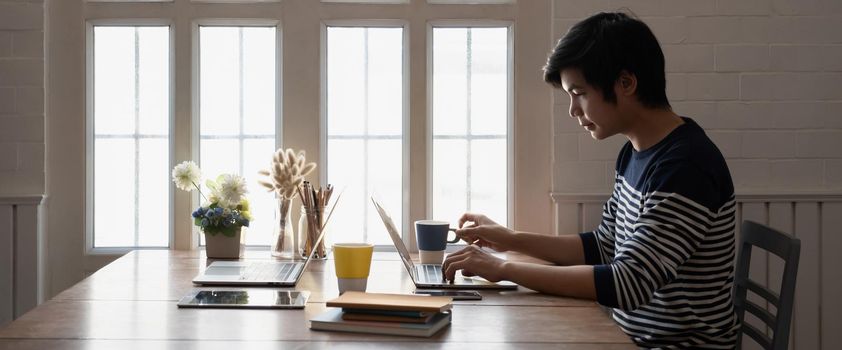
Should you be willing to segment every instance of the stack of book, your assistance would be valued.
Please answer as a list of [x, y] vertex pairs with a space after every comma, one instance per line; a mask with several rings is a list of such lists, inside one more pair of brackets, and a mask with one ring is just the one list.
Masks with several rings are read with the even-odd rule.
[[438, 297], [396, 294], [384, 294], [349, 291], [337, 298], [327, 302], [328, 310], [312, 319], [310, 329], [316, 330], [339, 331], [429, 337], [451, 323], [452, 298], [448, 297]]

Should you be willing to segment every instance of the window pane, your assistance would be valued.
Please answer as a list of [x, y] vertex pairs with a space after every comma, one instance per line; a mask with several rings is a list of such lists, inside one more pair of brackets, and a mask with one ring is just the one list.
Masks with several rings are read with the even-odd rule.
[[138, 75], [139, 129], [140, 134], [167, 134], [169, 119], [159, 117], [169, 115], [169, 83], [168, 79], [169, 63], [169, 57], [168, 28], [160, 27], [158, 28], [144, 28], [138, 32], [139, 40], [139, 50], [145, 54], [138, 59], [138, 70], [143, 73]]
[[508, 162], [507, 155], [508, 114], [508, 53], [510, 49], [508, 42], [508, 28], [433, 28], [433, 204], [434, 219], [449, 221], [455, 224], [462, 213], [469, 211], [483, 213], [502, 225], [507, 225]]
[[507, 84], [507, 28], [471, 28], [471, 49], [472, 53], [471, 74], [471, 97], [470, 101], [471, 117], [471, 134], [476, 135], [505, 135], [507, 128]]
[[243, 112], [245, 116], [243, 128], [246, 134], [260, 134], [273, 135], [275, 128], [275, 70], [275, 28], [243, 28]]
[[[245, 242], [249, 245], [269, 245], [275, 213], [275, 201], [272, 193], [266, 192], [257, 183], [258, 178], [257, 171], [268, 167], [275, 147], [276, 99], [276, 27], [236, 27], [202, 26], [199, 33], [200, 39], [200, 102], [200, 165], [205, 179], [214, 179], [222, 173], [232, 173], [244, 176], [247, 182], [248, 196], [254, 218], [246, 232]], [[204, 243], [204, 237], [200, 235], [200, 244]], [[208, 191], [203, 183], [203, 193]]]
[[327, 82], [328, 86], [327, 99], [327, 108], [330, 119], [327, 126], [329, 135], [359, 135], [364, 132], [365, 82], [366, 51], [365, 38], [365, 30], [360, 28], [352, 28], [330, 27], [328, 31], [327, 52]]
[[400, 135], [402, 131], [402, 97], [403, 93], [402, 78], [402, 28], [378, 28], [368, 30], [368, 94], [367, 99], [369, 125], [368, 133], [372, 135]]
[[465, 135], [467, 125], [467, 108], [468, 104], [467, 93], [468, 80], [467, 61], [467, 30], [463, 28], [434, 28], [433, 57], [433, 129], [435, 135]]
[[390, 213], [396, 224], [402, 225], [403, 185], [402, 181], [403, 161], [403, 28], [359, 27], [328, 27], [327, 32], [327, 153], [327, 181], [343, 192], [341, 201], [332, 218], [326, 238], [330, 242], [342, 241], [363, 242], [385, 245], [391, 242], [381, 221], [370, 203], [369, 197], [374, 193], [391, 209]]
[[95, 134], [129, 134], [134, 133], [135, 102], [135, 74], [137, 70], [135, 64], [135, 27], [95, 27], [94, 32], [94, 94]]
[[332, 216], [325, 239], [330, 242], [363, 242], [365, 238], [365, 213], [370, 210], [365, 181], [365, 167], [359, 156], [365, 153], [363, 140], [328, 139], [328, 183], [332, 184], [339, 192], [335, 196], [341, 193], [341, 198]]
[[[402, 202], [402, 169], [401, 165], [402, 159], [401, 139], [390, 139], [388, 140], [369, 140], [368, 149], [369, 157], [367, 173], [369, 174], [370, 192], [377, 195], [378, 200], [393, 206], [394, 210], [389, 210], [390, 215], [396, 224], [400, 224], [402, 220], [402, 210], [400, 210]], [[371, 206], [367, 206], [371, 210], [367, 210], [367, 226], [373, 228], [369, 232], [368, 241], [373, 244], [388, 245], [392, 243], [379, 215]]]
[[201, 184], [203, 193], [207, 194], [209, 190], [205, 186], [205, 179], [214, 179], [222, 173], [230, 172], [241, 173], [236, 169], [231, 168], [240, 164], [240, 149], [238, 140], [231, 138], [212, 139], [202, 138], [200, 146], [200, 162], [203, 179]]
[[507, 225], [507, 189], [505, 185], [507, 181], [507, 171], [506, 156], [507, 152], [505, 139], [479, 139], [471, 142], [471, 171], [474, 176], [471, 177], [471, 189], [470, 194], [471, 198], [470, 207], [485, 214], [501, 225]]
[[248, 194], [254, 219], [247, 230], [246, 245], [268, 245], [272, 234], [276, 203], [273, 194], [265, 191], [263, 187], [257, 183], [257, 172], [261, 169], [267, 169], [275, 148], [275, 142], [274, 138], [245, 139], [243, 143], [243, 172], [247, 181]]
[[136, 191], [134, 186], [136, 182], [135, 159], [135, 140], [127, 138], [119, 139], [98, 138], [95, 142], [94, 171], [94, 247], [125, 247], [135, 245], [135, 220], [137, 216], [137, 204], [135, 200]]
[[433, 178], [434, 182], [433, 189], [433, 219], [437, 220], [448, 221], [454, 224], [458, 223], [458, 218], [468, 210], [468, 192], [467, 141], [459, 139], [436, 139], [433, 145]]
[[139, 234], [138, 245], [143, 246], [155, 246], [164, 247], [168, 246], [169, 238], [168, 224], [169, 208], [161, 203], [168, 203], [168, 190], [170, 183], [168, 176], [157, 176], [161, 174], [168, 174], [169, 167], [167, 163], [156, 161], [159, 157], [168, 153], [168, 141], [162, 137], [152, 139], [140, 139], [139, 144], [139, 173], [138, 196], [138, 226]]
[[235, 135], [240, 129], [239, 107], [240, 91], [240, 44], [239, 28], [219, 27], [200, 27], [200, 135]]
[[165, 247], [169, 245], [170, 212], [169, 189], [169, 112], [170, 108], [169, 89], [169, 26], [94, 26], [93, 31], [93, 92], [94, 96], [93, 117], [94, 138], [93, 142], [94, 182], [93, 225], [94, 247]]

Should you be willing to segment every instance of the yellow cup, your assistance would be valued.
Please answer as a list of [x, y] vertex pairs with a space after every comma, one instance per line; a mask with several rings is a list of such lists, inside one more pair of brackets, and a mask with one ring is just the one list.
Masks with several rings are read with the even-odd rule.
[[367, 279], [369, 274], [374, 245], [365, 243], [335, 243], [333, 247], [334, 260], [336, 273], [338, 280], [339, 293], [341, 294], [348, 290], [365, 291], [367, 286]]

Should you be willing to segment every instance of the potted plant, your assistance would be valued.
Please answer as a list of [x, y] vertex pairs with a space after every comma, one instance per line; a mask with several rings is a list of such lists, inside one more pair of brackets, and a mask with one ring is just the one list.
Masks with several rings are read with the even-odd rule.
[[208, 258], [226, 259], [235, 259], [240, 257], [242, 228], [247, 227], [252, 219], [249, 208], [249, 202], [245, 196], [247, 192], [245, 180], [242, 176], [234, 174], [221, 174], [214, 180], [207, 180], [206, 185], [211, 192], [206, 198], [197, 184], [201, 178], [201, 171], [193, 161], [185, 161], [173, 168], [172, 177], [174, 182], [178, 188], [189, 192], [196, 189], [204, 200], [203, 204], [192, 213], [194, 224], [205, 234], [206, 252]]

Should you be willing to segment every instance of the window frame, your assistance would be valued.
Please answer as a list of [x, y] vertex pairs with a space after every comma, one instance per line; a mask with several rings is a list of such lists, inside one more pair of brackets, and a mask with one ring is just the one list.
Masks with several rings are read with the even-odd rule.
[[[283, 55], [283, 33], [280, 19], [262, 18], [197, 18], [192, 20], [190, 26], [191, 30], [190, 39], [191, 49], [191, 82], [190, 103], [191, 107], [190, 150], [191, 159], [201, 166], [200, 162], [201, 126], [200, 122], [201, 104], [200, 77], [201, 73], [200, 36], [200, 27], [275, 27], [275, 38], [275, 149], [283, 146]], [[190, 235], [191, 249], [204, 246], [201, 242], [200, 231], [197, 227], [191, 226]], [[202, 204], [199, 194], [195, 192], [190, 192], [190, 198], [191, 208], [196, 208]], [[263, 193], [261, 188], [250, 188], [248, 194]], [[250, 245], [247, 247], [268, 247], [269, 243], [265, 245]]]
[[[508, 61], [507, 206], [508, 226], [525, 228], [542, 226], [537, 219], [551, 219], [549, 203], [537, 202], [533, 198], [543, 189], [529, 190], [522, 178], [529, 177], [514, 169], [514, 164], [542, 170], [545, 165], [543, 143], [550, 139], [550, 133], [533, 138], [518, 137], [517, 125], [522, 133], [534, 124], [514, 120], [514, 111], [521, 113], [544, 109], [515, 104], [516, 100], [544, 92], [544, 84], [515, 79], [515, 72], [534, 68], [536, 54], [543, 60], [546, 47], [531, 42], [515, 46], [516, 26], [522, 26], [521, 34], [542, 35], [546, 33], [529, 23], [516, 23], [533, 17], [539, 12], [546, 13], [546, 6], [523, 2], [438, 4], [424, 0], [412, 0], [407, 3], [330, 3], [318, 1], [300, 2], [295, 7], [284, 1], [242, 1], [221, 3], [185, 0], [173, 0], [164, 2], [84, 1], [74, 6], [79, 9], [80, 27], [84, 28], [89, 22], [128, 25], [138, 23], [165, 24], [170, 26], [170, 168], [177, 160], [198, 159], [198, 75], [197, 22], [214, 22], [219, 25], [276, 22], [276, 145], [292, 142], [294, 147], [306, 150], [320, 166], [326, 167], [323, 106], [324, 74], [323, 40], [315, 43], [322, 35], [309, 29], [316, 25], [357, 23], [362, 24], [401, 22], [404, 29], [403, 156], [402, 237], [411, 251], [416, 250], [412, 221], [430, 217], [432, 211], [431, 166], [432, 131], [428, 124], [432, 122], [431, 95], [431, 26], [450, 22], [457, 26], [500, 26], [507, 23], [509, 36]], [[198, 247], [198, 234], [188, 215], [198, 203], [198, 194], [170, 189], [170, 249], [194, 249]], [[85, 217], [80, 219], [85, 241], [84, 255], [124, 253], [141, 247], [112, 248], [91, 252], [93, 223], [86, 218], [93, 201], [93, 191], [88, 187], [77, 192], [86, 199]], [[80, 102], [91, 98], [86, 72], [83, 79], [57, 78], [78, 85]], [[284, 76], [302, 86], [284, 92]], [[517, 152], [537, 152], [537, 158], [514, 158]], [[319, 168], [319, 173], [310, 175], [324, 184], [327, 172]], [[92, 169], [85, 167], [86, 186], [91, 186]], [[292, 40], [283, 41], [284, 33], [302, 33]], [[285, 61], [302, 67], [284, 72]], [[68, 180], [56, 179], [55, 186], [69, 186]], [[70, 146], [84, 150], [87, 140]], [[550, 117], [542, 115], [533, 121], [547, 122]], [[536, 179], [551, 184], [539, 173]], [[98, 264], [92, 256], [85, 264]], [[68, 101], [58, 101], [57, 106], [68, 105]], [[297, 45], [284, 51], [284, 44]], [[299, 15], [289, 9], [302, 9]], [[79, 42], [85, 44], [85, 36], [80, 36]], [[89, 42], [84, 50], [92, 50]], [[301, 45], [301, 53], [293, 53]], [[250, 189], [253, 194], [260, 189]]]
[[[123, 253], [133, 250], [152, 250], [164, 248], [160, 247], [131, 246], [125, 247], [95, 247], [95, 218], [94, 155], [95, 134], [94, 95], [94, 66], [95, 62], [94, 31], [95, 27], [104, 26], [168, 26], [168, 63], [169, 75], [168, 80], [169, 90], [168, 97], [169, 101], [168, 116], [168, 169], [174, 167], [175, 151], [175, 55], [175, 26], [172, 20], [163, 18], [125, 18], [123, 19], [86, 19], [85, 24], [85, 147], [85, 183], [86, 187], [85, 196], [85, 216], [84, 223], [85, 240], [84, 249], [86, 255], [110, 255]], [[174, 246], [175, 236], [174, 222], [175, 212], [175, 203], [173, 186], [168, 186], [167, 198], [170, 209], [168, 216], [168, 242], [165, 247], [169, 249]]]
[[[327, 117], [327, 33], [328, 27], [357, 27], [402, 28], [402, 100], [401, 141], [402, 149], [402, 184], [401, 188], [402, 194], [401, 209], [403, 221], [400, 225], [401, 232], [410, 232], [409, 217], [411, 200], [409, 195], [410, 177], [410, 159], [411, 155], [410, 138], [410, 109], [411, 97], [409, 93], [410, 87], [410, 24], [408, 20], [402, 19], [375, 19], [365, 20], [343, 19], [320, 19], [320, 63], [319, 130], [320, 138], [318, 174], [320, 183], [327, 184], [328, 168], [327, 146], [328, 142]], [[387, 245], [375, 245], [375, 251], [394, 251], [395, 249]], [[407, 234], [402, 234], [402, 238], [405, 244], [411, 244]]]
[[[514, 41], [515, 33], [514, 21], [508, 20], [469, 20], [446, 19], [427, 21], [426, 30], [426, 54], [427, 60], [426, 77], [427, 81], [426, 102], [427, 109], [426, 122], [426, 171], [427, 175], [426, 192], [426, 216], [431, 219], [433, 215], [433, 199], [434, 195], [433, 186], [433, 153], [434, 145], [433, 122], [434, 116], [433, 101], [434, 96], [433, 71], [434, 60], [433, 44], [434, 46], [433, 35], [434, 28], [460, 28], [464, 27], [481, 28], [498, 28], [503, 27], [507, 28], [507, 109], [506, 124], [507, 178], [506, 205], [507, 227], [512, 227], [514, 223], [514, 123], [514, 57], [515, 45]], [[455, 250], [454, 246], [462, 245], [458, 244], [448, 244], [448, 252]]]

